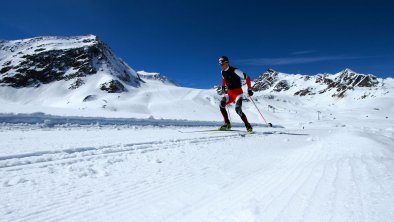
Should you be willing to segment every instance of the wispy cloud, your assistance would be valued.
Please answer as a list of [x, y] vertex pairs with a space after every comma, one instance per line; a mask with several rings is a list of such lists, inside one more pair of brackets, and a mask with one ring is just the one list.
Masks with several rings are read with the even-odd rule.
[[302, 64], [320, 62], [325, 61], [346, 60], [365, 58], [366, 57], [356, 56], [352, 56], [341, 55], [337, 56], [327, 56], [305, 57], [293, 57], [271, 58], [259, 58], [245, 59], [237, 60], [236, 62], [240, 64], [247, 65], [263, 66], [270, 65], [287, 65]]
[[317, 52], [316, 50], [304, 50], [302, 51], [297, 51], [289, 53], [292, 55], [302, 55], [309, 54]]

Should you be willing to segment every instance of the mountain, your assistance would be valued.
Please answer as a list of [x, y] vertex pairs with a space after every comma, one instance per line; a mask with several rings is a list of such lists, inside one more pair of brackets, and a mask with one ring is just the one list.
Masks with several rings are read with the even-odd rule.
[[[218, 110], [221, 97], [213, 90], [187, 88], [178, 86], [174, 81], [159, 73], [140, 71], [136, 72], [114, 54], [110, 48], [95, 35], [71, 37], [40, 37], [29, 39], [0, 42], [0, 109], [0, 113], [27, 113], [42, 112], [55, 115], [94, 116], [177, 119], [219, 121], [223, 118]], [[360, 74], [348, 69], [335, 74], [320, 74], [313, 76], [288, 74], [269, 69], [254, 80], [253, 88], [255, 101], [259, 107], [268, 107], [266, 118], [276, 122], [288, 117], [277, 112], [299, 113], [307, 119], [317, 111], [325, 109], [334, 116], [332, 109], [351, 109], [358, 107], [379, 109], [391, 113], [394, 88], [393, 78], [382, 79], [372, 75]], [[243, 108], [251, 122], [260, 122], [260, 115], [246, 96]], [[229, 111], [234, 121], [240, 121], [230, 104]]]
[[10, 86], [15, 88], [30, 87], [38, 87], [58, 81], [64, 81], [70, 90], [76, 89], [85, 84], [90, 76], [97, 75], [103, 77], [97, 84], [98, 88], [109, 93], [114, 93], [127, 91], [126, 85], [129, 86], [138, 87], [141, 83], [135, 71], [114, 54], [110, 48], [102, 41], [97, 37], [93, 35], [86, 36], [66, 37], [40, 37], [11, 41], [0, 41], [0, 86]]
[[385, 81], [393, 81], [390, 78], [386, 79], [379, 78], [371, 74], [361, 74], [351, 70], [352, 69], [346, 69], [335, 74], [318, 74], [313, 76], [296, 74], [288, 74], [279, 72], [272, 69], [269, 69], [257, 77], [254, 82], [253, 90], [257, 92], [261, 91], [276, 94], [285, 94], [297, 96], [317, 96], [320, 94], [337, 98], [342, 98], [348, 95], [354, 94], [353, 91], [361, 89], [361, 90], [368, 91], [358, 97], [363, 99], [369, 96], [374, 97], [389, 93], [389, 91], [385, 89]]
[[151, 72], [141, 71], [137, 71], [138, 76], [142, 79], [145, 80], [149, 80], [158, 81], [160, 82], [168, 85], [179, 86], [176, 82], [163, 75], [159, 73]]
[[[206, 110], [207, 98], [212, 107], [212, 114], [216, 108], [213, 97], [214, 92], [210, 92], [206, 95], [206, 91], [202, 90], [179, 87], [174, 81], [161, 74], [142, 71], [136, 72], [114, 54], [108, 46], [96, 36], [88, 35], [89, 36], [66, 37], [40, 37], [29, 39], [0, 42], [0, 100], [2, 104], [0, 112], [13, 112], [17, 113], [24, 112], [42, 112], [62, 115], [105, 116], [177, 118], [198, 119], [202, 117], [194, 115], [197, 110]], [[186, 114], [179, 116], [179, 111]], [[209, 114], [205, 119], [210, 119]]]

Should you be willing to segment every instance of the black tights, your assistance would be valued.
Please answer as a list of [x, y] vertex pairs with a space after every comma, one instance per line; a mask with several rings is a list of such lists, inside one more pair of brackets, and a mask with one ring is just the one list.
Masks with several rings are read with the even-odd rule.
[[[250, 125], [245, 114], [242, 111], [242, 98], [239, 98], [236, 102], [235, 110], [238, 115], [240, 116], [246, 127], [250, 127]], [[220, 110], [223, 116], [225, 124], [226, 123], [230, 123], [228, 116], [228, 114], [225, 107], [227, 101], [226, 97], [223, 97], [220, 104]]]

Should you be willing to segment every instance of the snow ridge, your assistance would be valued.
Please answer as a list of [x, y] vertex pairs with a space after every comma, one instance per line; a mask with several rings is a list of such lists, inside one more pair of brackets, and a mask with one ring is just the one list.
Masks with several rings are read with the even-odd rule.
[[[382, 87], [385, 79], [379, 78], [371, 74], [360, 74], [348, 68], [336, 74], [318, 74], [313, 76], [296, 74], [288, 74], [279, 72], [272, 69], [269, 69], [254, 80], [255, 83], [253, 87], [254, 91], [267, 91], [271, 93], [283, 93], [296, 96], [309, 96], [318, 97], [319, 94], [328, 95], [337, 98], [343, 98], [347, 94], [354, 94], [351, 92], [358, 88], [374, 89], [377, 93], [373, 93], [375, 97], [384, 94]], [[369, 94], [359, 98], [363, 99], [371, 95]]]

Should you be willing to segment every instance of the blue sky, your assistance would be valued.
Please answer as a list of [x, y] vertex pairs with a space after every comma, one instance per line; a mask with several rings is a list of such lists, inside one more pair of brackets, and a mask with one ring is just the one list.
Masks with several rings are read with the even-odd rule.
[[220, 71], [217, 60], [220, 55], [228, 55], [231, 65], [239, 68], [254, 78], [269, 68], [289, 73], [315, 74], [321, 72], [335, 73], [346, 68], [350, 68], [361, 73], [371, 73], [383, 77], [394, 77], [394, 4], [388, 0], [310, 1], [286, 1], [282, 0], [270, 1], [252, 1], [174, 0], [170, 1], [148, 0], [56, 0], [1, 0], [0, 39], [6, 40], [53, 35], [68, 36], [92, 34], [99, 36], [103, 40], [125, 61], [134, 69], [162, 73], [184, 86], [198, 88], [209, 88], [220, 83]]

